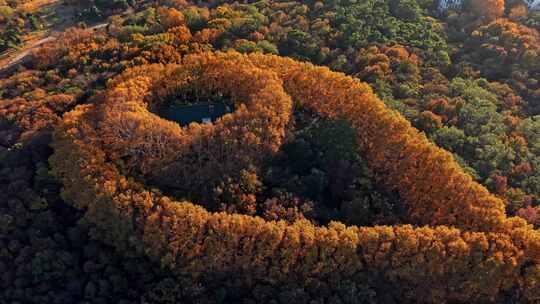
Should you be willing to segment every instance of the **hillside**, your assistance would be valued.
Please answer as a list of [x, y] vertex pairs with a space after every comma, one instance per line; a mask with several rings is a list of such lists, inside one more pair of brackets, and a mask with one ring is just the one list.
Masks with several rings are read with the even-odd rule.
[[[540, 298], [540, 12], [524, 1], [472, 0], [441, 8], [439, 1], [298, 1], [192, 2], [181, 0], [157, 1], [54, 1], [48, 12], [69, 17], [54, 24], [37, 40], [11, 52], [0, 64], [0, 302], [5, 303], [536, 303]], [[20, 20], [29, 17], [29, 9], [45, 3], [0, 1], [0, 16], [15, 7]], [[15, 17], [0, 19], [0, 31], [10, 30]]]

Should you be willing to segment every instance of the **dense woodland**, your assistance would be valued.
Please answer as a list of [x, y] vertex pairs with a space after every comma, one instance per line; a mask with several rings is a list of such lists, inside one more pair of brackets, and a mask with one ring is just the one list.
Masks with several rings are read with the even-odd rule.
[[[0, 303], [536, 303], [540, 300], [540, 12], [523, 0], [467, 0], [443, 7], [437, 0], [229, 1], [139, 0], [66, 0], [63, 6], [78, 8], [74, 26], [32, 52], [22, 66], [0, 78]], [[0, 51], [17, 48], [23, 36], [39, 28], [39, 12], [30, 11], [33, 1], [0, 1]], [[213, 123], [184, 126], [160, 117], [160, 109], [172, 103], [198, 104], [210, 101], [223, 102], [235, 110]], [[85, 24], [106, 22], [104, 29], [87, 29]]]
[[30, 31], [40, 29], [42, 26], [42, 21], [39, 14], [35, 12], [31, 1], [14, 0], [10, 1], [2, 0], [0, 3], [0, 52], [1, 52], [18, 47], [22, 41], [22, 36]]

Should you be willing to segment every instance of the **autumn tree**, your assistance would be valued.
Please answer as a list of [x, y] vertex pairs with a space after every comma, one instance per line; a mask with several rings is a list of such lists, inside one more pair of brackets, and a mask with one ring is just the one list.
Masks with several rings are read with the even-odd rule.
[[161, 25], [166, 29], [168, 29], [179, 26], [184, 25], [184, 16], [181, 12], [174, 8], [169, 8], [159, 7], [157, 12]]
[[469, 5], [470, 5], [471, 12], [477, 16], [484, 18], [489, 21], [503, 16], [505, 9], [505, 0], [471, 0]]

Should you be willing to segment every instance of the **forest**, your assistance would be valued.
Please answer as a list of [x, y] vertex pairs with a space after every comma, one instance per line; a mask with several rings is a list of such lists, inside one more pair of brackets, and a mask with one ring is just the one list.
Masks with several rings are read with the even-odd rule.
[[0, 303], [322, 303], [540, 303], [540, 2], [527, 0], [247, 0], [237, 1], [133, 0], [0, 0]]

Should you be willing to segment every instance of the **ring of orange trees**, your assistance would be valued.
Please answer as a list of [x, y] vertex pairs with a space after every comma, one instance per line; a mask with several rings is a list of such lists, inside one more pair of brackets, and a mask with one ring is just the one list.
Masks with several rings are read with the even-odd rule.
[[[132, 250], [142, 253], [179, 273], [196, 277], [214, 273], [234, 273], [248, 287], [255, 282], [275, 285], [292, 280], [305, 283], [322, 282], [329, 286], [340, 280], [357, 280], [374, 273], [403, 287], [404, 296], [412, 295], [434, 301], [487, 301], [518, 287], [526, 299], [532, 301], [540, 300], [540, 236], [520, 220], [506, 218], [500, 201], [464, 174], [448, 153], [436, 147], [398, 115], [385, 108], [366, 85], [342, 74], [275, 56], [218, 53], [187, 56], [183, 65], [174, 68], [154, 66], [134, 69], [110, 82], [105, 101], [99, 105], [84, 105], [67, 114], [55, 133], [55, 153], [51, 159], [54, 174], [64, 183], [63, 197], [85, 213], [86, 219], [95, 225], [95, 235], [122, 250]], [[210, 212], [189, 202], [178, 202], [125, 175], [120, 167], [111, 160], [122, 158], [127, 151], [142, 151], [156, 158], [150, 162], [141, 158], [141, 171], [161, 167], [160, 157], [172, 155], [154, 147], [169, 147], [146, 133], [153, 124], [159, 124], [160, 134], [181, 134], [179, 127], [156, 118], [147, 124], [141, 117], [150, 115], [145, 103], [153, 96], [163, 96], [198, 70], [208, 88], [225, 90], [239, 100], [259, 100], [263, 98], [284, 104], [257, 108], [246, 105], [246, 116], [255, 120], [277, 114], [249, 113], [253, 111], [277, 111], [285, 116], [272, 125], [277, 131], [260, 143], [270, 152], [279, 144], [281, 126], [286, 122], [291, 99], [324, 117], [347, 119], [357, 132], [359, 143], [370, 165], [388, 186], [397, 190], [409, 208], [411, 222], [438, 226], [418, 228], [411, 226], [346, 227], [338, 222], [321, 228], [302, 221], [291, 225], [284, 222], [269, 222], [251, 216]], [[153, 148], [147, 151], [134, 149], [139, 143], [130, 143], [122, 129], [134, 121], [138, 121], [142, 138], [149, 139]], [[160, 83], [152, 80], [157, 74], [173, 83], [162, 92]], [[172, 138], [180, 144], [190, 141], [181, 137], [155, 137]], [[219, 83], [228, 77], [243, 80], [227, 82]], [[202, 135], [188, 128], [189, 136]], [[222, 119], [239, 120], [241, 115]], [[228, 133], [209, 133], [221, 137]], [[270, 88], [252, 87], [253, 83]], [[255, 69], [246, 74], [247, 67]], [[123, 143], [115, 146], [115, 139]]]
[[[192, 192], [204, 193], [226, 176], [238, 180], [242, 169], [257, 168], [261, 161], [278, 150], [285, 135], [285, 128], [292, 110], [292, 101], [284, 91], [281, 81], [274, 72], [258, 68], [248, 61], [242, 63], [212, 60], [204, 63], [195, 61], [188, 64], [166, 66], [147, 66], [130, 71], [111, 85], [103, 102], [97, 110], [100, 114], [97, 129], [105, 150], [112, 161], [118, 164], [128, 172], [137, 171], [145, 175], [159, 176], [160, 180], [174, 184]], [[216, 92], [229, 96], [237, 109], [234, 113], [225, 115], [213, 124], [199, 124], [195, 123], [183, 128], [177, 124], [163, 119], [149, 111], [168, 98], [181, 88], [189, 85], [205, 92]], [[254, 195], [245, 198], [243, 204], [247, 205], [254, 200]], [[245, 205], [238, 208], [250, 209]]]

